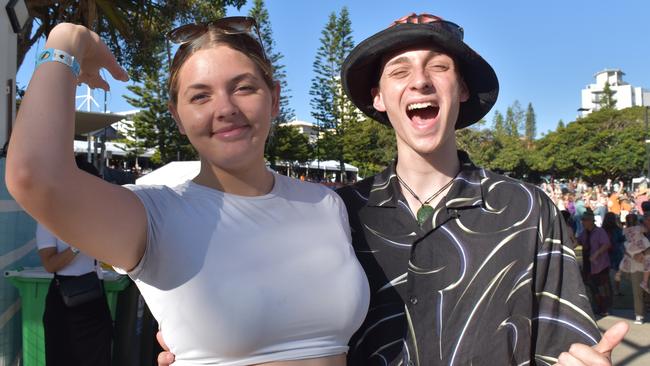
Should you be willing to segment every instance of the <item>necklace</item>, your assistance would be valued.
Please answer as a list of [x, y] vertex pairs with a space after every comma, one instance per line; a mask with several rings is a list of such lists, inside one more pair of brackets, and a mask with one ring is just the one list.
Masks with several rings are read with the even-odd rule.
[[395, 175], [400, 183], [421, 205], [416, 214], [417, 221], [421, 227], [425, 220], [433, 214], [434, 210], [429, 203], [438, 196], [450, 186], [461, 171], [459, 170], [454, 177], [428, 198], [426, 200], [422, 201], [415, 193], [395, 171]]

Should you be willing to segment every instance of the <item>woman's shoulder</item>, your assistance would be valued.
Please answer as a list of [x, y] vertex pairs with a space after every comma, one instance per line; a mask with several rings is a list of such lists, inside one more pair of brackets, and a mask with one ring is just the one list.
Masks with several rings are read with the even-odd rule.
[[324, 185], [317, 183], [304, 181], [279, 174], [275, 174], [276, 178], [276, 182], [279, 186], [277, 190], [278, 194], [289, 200], [307, 201], [317, 203], [333, 203], [337, 205], [342, 202], [342, 201], [335, 191]]

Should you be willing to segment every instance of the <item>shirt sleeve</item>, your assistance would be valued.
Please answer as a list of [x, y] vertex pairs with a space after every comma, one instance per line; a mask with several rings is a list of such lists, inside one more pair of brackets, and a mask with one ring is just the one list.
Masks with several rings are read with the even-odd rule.
[[591, 307], [583, 284], [574, 252], [571, 246], [568, 230], [559, 210], [541, 196], [541, 215], [539, 223], [539, 240], [536, 258], [533, 264], [535, 276], [533, 286], [536, 295], [532, 319], [533, 324], [532, 345], [535, 359], [541, 364], [554, 364], [561, 352], [568, 351], [572, 343], [581, 343], [591, 346], [596, 344], [601, 336], [592, 314]]
[[49, 230], [39, 223], [36, 230], [36, 241], [37, 249], [42, 249], [54, 247], [55, 249], [57, 246], [57, 239]]

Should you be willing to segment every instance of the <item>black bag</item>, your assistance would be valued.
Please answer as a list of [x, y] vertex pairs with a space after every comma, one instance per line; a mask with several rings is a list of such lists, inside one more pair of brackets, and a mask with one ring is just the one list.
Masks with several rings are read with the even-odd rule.
[[64, 302], [67, 307], [74, 307], [97, 299], [103, 296], [104, 290], [102, 281], [98, 278], [97, 273], [93, 271], [80, 276], [62, 276], [56, 275], [55, 278], [59, 291]]

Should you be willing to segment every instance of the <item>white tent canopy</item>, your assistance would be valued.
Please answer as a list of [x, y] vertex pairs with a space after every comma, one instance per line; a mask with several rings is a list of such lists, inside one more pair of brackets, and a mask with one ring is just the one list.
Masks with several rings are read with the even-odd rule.
[[[315, 160], [308, 163], [310, 164], [301, 165], [310, 169], [321, 169], [327, 171], [340, 171], [340, 162], [332, 160], [322, 161]], [[345, 171], [350, 172], [358, 172], [358, 168], [350, 164], [345, 163]]]
[[171, 187], [178, 185], [197, 176], [200, 170], [200, 161], [174, 161], [176, 162], [171, 162], [137, 179], [136, 180], [136, 185], [165, 185]]
[[[136, 180], [136, 185], [164, 185], [172, 187], [194, 178], [199, 174], [200, 168], [200, 161], [176, 161], [167, 164], [143, 176]], [[317, 169], [320, 165], [320, 169], [327, 171], [339, 171], [340, 164], [336, 161], [313, 161], [308, 164], [309, 169]], [[345, 164], [346, 171], [353, 172], [358, 172], [359, 169], [349, 164]], [[302, 166], [307, 168], [307, 165]]]

